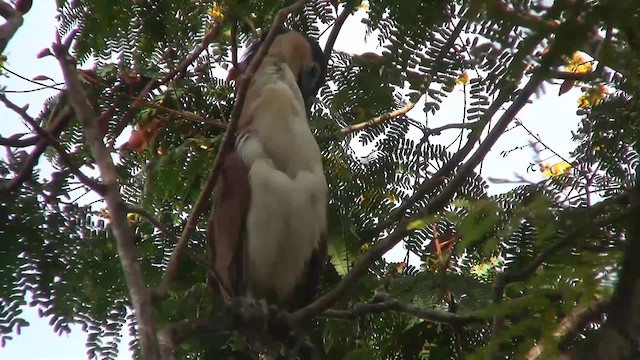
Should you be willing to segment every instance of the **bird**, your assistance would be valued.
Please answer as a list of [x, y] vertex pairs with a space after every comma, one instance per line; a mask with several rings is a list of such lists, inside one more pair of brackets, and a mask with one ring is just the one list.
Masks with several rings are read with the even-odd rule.
[[[313, 39], [298, 32], [282, 28], [278, 33], [248, 86], [245, 100], [238, 123], [234, 148], [224, 156], [220, 177], [213, 191], [213, 203], [208, 225], [208, 261], [215, 271], [210, 273], [210, 285], [220, 292], [225, 300], [235, 297], [244, 297], [263, 301], [291, 312], [310, 303], [316, 296], [327, 257], [327, 220], [328, 186], [323, 167], [321, 151], [308, 124], [308, 113], [313, 99], [325, 81], [327, 61], [318, 43]], [[243, 59], [230, 73], [230, 79], [245, 71], [265, 37], [248, 47]]]

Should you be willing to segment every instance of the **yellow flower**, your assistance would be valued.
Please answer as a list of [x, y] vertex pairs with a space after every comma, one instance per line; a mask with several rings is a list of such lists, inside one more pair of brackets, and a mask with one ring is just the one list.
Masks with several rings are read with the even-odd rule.
[[220, 6], [218, 2], [214, 2], [212, 7], [207, 11], [208, 15], [215, 21], [221, 22], [224, 18], [224, 15]]
[[586, 108], [590, 105], [589, 101], [586, 96], [585, 97], [584, 95], [579, 98], [578, 99], [578, 106], [581, 108]]
[[584, 57], [577, 52], [575, 52], [570, 59], [565, 60], [567, 64], [566, 67], [567, 71], [571, 72], [580, 73], [586, 73], [591, 71], [592, 65], [592, 61], [588, 61], [584, 59]]
[[546, 177], [551, 177], [561, 175], [567, 173], [571, 166], [570, 164], [564, 161], [561, 161], [561, 162], [551, 165], [544, 163], [540, 165], [541, 170]]
[[602, 85], [598, 85], [600, 86], [595, 86], [590, 89], [587, 93], [589, 97], [589, 102], [590, 102], [592, 106], [597, 106], [604, 97], [606, 93], [606, 88]]
[[367, 243], [363, 243], [365, 244], [361, 245], [360, 249], [364, 252], [368, 251], [369, 249], [369, 244]]
[[591, 88], [586, 92], [578, 99], [578, 103], [580, 108], [586, 108], [590, 106], [593, 107], [598, 105], [605, 96], [607, 92], [606, 88], [602, 85], [598, 85]]
[[594, 146], [592, 150], [594, 154], [599, 151], [603, 151], [605, 147], [603, 146], [605, 145], [596, 145], [598, 146]]
[[369, 10], [369, 5], [367, 1], [361, 1], [359, 5], [358, 6], [357, 5], [358, 9], [366, 11]]
[[127, 216], [128, 224], [131, 225], [139, 221], [140, 216], [138, 214], [134, 213], [128, 213]]
[[469, 81], [469, 76], [467, 72], [465, 71], [455, 80], [456, 84], [467, 84]]

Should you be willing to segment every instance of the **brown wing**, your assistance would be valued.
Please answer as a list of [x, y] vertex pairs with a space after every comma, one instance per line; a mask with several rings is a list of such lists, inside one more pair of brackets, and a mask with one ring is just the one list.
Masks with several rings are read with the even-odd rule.
[[250, 191], [248, 179], [248, 170], [236, 152], [232, 150], [225, 158], [217, 184], [213, 192], [214, 199], [208, 225], [208, 261], [216, 273], [208, 272], [209, 284], [214, 292], [220, 291], [225, 299], [242, 294], [243, 290], [242, 279], [243, 263], [243, 238], [250, 197]]
[[287, 305], [289, 311], [295, 311], [311, 303], [316, 297], [321, 284], [321, 279], [327, 264], [328, 259], [327, 252], [327, 242], [326, 235], [322, 234], [317, 248], [312, 253], [305, 266], [305, 273], [299, 283], [295, 286], [294, 291]]

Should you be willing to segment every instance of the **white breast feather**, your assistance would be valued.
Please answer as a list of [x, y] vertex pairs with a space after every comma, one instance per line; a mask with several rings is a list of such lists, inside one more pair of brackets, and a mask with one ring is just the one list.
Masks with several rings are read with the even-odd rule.
[[302, 99], [293, 76], [290, 71], [285, 81], [275, 80], [266, 84], [261, 90], [261, 96], [251, 104], [248, 110], [256, 117], [249, 131], [253, 134], [239, 146], [238, 151], [244, 162], [250, 166], [249, 179], [251, 190], [251, 200], [247, 222], [247, 265], [246, 270], [253, 291], [260, 293], [272, 288], [281, 299], [288, 298], [297, 283], [313, 250], [317, 248], [320, 238], [326, 227], [327, 185], [322, 166], [320, 150], [309, 128]]

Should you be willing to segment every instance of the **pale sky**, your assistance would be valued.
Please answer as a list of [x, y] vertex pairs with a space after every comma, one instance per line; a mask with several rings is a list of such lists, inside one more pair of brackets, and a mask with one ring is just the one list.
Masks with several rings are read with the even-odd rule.
[[[8, 58], [7, 68], [27, 78], [32, 78], [38, 75], [45, 75], [59, 82], [62, 78], [57, 62], [51, 57], [37, 59], [36, 55], [41, 49], [49, 47], [54, 40], [56, 21], [56, 9], [53, 1], [35, 1], [32, 10], [26, 15], [24, 24], [10, 43], [5, 53]], [[48, 319], [39, 319], [36, 309], [24, 307], [24, 316], [32, 325], [22, 329], [22, 334], [7, 343], [6, 348], [0, 348], [0, 360], [86, 360], [85, 335], [79, 327], [73, 327], [70, 335], [57, 336], [48, 324]], [[547, 93], [541, 99], [532, 99], [534, 103], [525, 107], [518, 117], [533, 132], [539, 135], [547, 145], [566, 158], [574, 147], [569, 131], [577, 129], [576, 100], [580, 95], [579, 90], [573, 90], [561, 97], [557, 97], [558, 87], [547, 87]], [[527, 167], [535, 155], [531, 148], [514, 152], [504, 159], [500, 153], [518, 146], [528, 145], [530, 138], [523, 129], [517, 128], [504, 135], [487, 155], [481, 173], [486, 177], [512, 180], [519, 176], [535, 182], [543, 179], [540, 173], [527, 173]], [[364, 43], [365, 26], [359, 21], [366, 14], [362, 10], [348, 20], [336, 43], [335, 49], [355, 54], [369, 51], [382, 52], [377, 46], [377, 38], [375, 34]], [[462, 86], [457, 86], [452, 95], [445, 99], [438, 114], [430, 120], [430, 126], [434, 127], [453, 122], [459, 122], [463, 113], [463, 97]], [[30, 104], [29, 113], [35, 117], [41, 110], [44, 99], [56, 93], [52, 90], [23, 93], [8, 93], [7, 97], [19, 105]], [[0, 106], [0, 135], [7, 136], [20, 132], [28, 132], [28, 128], [24, 126], [18, 116]], [[10, 90], [28, 90], [38, 86], [11, 75], [7, 78], [0, 76], [0, 84]], [[515, 184], [490, 184], [490, 194], [503, 192], [513, 188]], [[404, 250], [399, 245], [386, 256], [389, 260], [399, 261], [404, 255]], [[434, 142], [449, 143], [458, 133], [452, 130], [439, 137], [432, 138]], [[129, 339], [125, 337], [122, 342], [119, 359], [126, 359], [130, 357], [127, 346]], [[409, 115], [416, 119], [425, 120], [419, 103]], [[548, 150], [537, 156], [547, 159], [551, 154]], [[548, 161], [552, 164], [561, 160], [552, 156]], [[320, 40], [322, 46], [326, 40], [327, 33]]]

